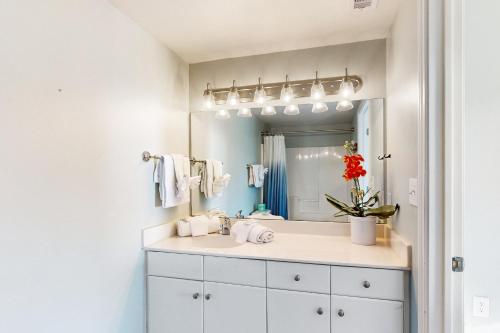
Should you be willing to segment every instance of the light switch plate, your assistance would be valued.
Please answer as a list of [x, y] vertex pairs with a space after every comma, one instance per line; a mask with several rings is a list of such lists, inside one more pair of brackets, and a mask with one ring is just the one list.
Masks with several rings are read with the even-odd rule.
[[409, 197], [409, 204], [414, 206], [418, 206], [418, 198], [417, 194], [418, 186], [418, 180], [415, 178], [410, 178], [409, 181], [409, 189], [408, 193]]
[[474, 296], [473, 299], [473, 316], [476, 317], [489, 318], [490, 314], [490, 305], [489, 298], [485, 297], [480, 297]]

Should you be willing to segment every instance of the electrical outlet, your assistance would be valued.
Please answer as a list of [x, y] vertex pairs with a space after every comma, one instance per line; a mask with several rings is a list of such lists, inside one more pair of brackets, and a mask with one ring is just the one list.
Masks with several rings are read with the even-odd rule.
[[408, 193], [409, 197], [409, 204], [414, 206], [418, 206], [418, 198], [417, 194], [418, 186], [418, 180], [415, 178], [410, 178], [409, 181], [409, 189]]
[[490, 312], [490, 305], [489, 298], [485, 297], [480, 297], [474, 296], [473, 299], [473, 316], [476, 317], [489, 318]]

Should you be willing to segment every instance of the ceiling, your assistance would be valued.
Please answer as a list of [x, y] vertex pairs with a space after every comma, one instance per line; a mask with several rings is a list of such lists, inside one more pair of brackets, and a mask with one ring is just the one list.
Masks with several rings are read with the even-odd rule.
[[321, 113], [311, 113], [312, 105], [310, 104], [299, 104], [300, 115], [291, 116], [283, 114], [284, 106], [279, 106], [276, 107], [277, 114], [272, 116], [264, 116], [260, 115], [260, 109], [253, 109], [252, 112], [256, 117], [271, 127], [282, 128], [282, 127], [311, 126], [319, 126], [317, 125], [325, 126], [339, 124], [348, 124], [353, 122], [355, 113], [359, 105], [359, 101], [353, 101], [353, 109], [345, 112], [339, 112], [335, 110], [336, 106], [336, 102], [330, 102], [326, 103], [329, 109], [329, 111]]
[[211, 0], [108, 0], [115, 6], [159, 39], [188, 63], [196, 63], [219, 59], [261, 54], [385, 38], [395, 16], [400, 0], [379, 0], [376, 9], [353, 10], [353, 0]]

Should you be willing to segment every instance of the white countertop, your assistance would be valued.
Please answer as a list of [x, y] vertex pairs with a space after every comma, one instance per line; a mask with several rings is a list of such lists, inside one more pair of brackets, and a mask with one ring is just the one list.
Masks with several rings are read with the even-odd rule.
[[[250, 243], [238, 244], [229, 236], [224, 236], [217, 234], [199, 237], [185, 237], [171, 236], [145, 246], [144, 249], [148, 251], [156, 251], [244, 258], [323, 264], [406, 270], [410, 270], [410, 247], [397, 235], [391, 231], [387, 232], [386, 227], [381, 225], [379, 236], [386, 235], [377, 239], [377, 245], [371, 246], [365, 246], [352, 244], [349, 236], [345, 236], [345, 226], [338, 227], [322, 226], [318, 225], [318, 231], [322, 228], [321, 235], [314, 232], [310, 233], [301, 233], [291, 230], [285, 230], [290, 232], [281, 232], [284, 228], [275, 226], [275, 238], [273, 242], [265, 244], [256, 244]], [[307, 224], [308, 230], [312, 229]], [[330, 232], [325, 232], [327, 227]]]

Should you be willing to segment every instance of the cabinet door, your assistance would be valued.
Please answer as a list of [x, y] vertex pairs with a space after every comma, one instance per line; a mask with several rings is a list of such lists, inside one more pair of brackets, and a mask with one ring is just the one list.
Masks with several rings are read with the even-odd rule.
[[204, 284], [205, 297], [204, 302], [204, 333], [266, 333], [266, 288], [233, 285], [220, 283], [206, 282]]
[[148, 276], [148, 333], [203, 333], [203, 283], [198, 281], [176, 279]]
[[403, 333], [403, 302], [341, 296], [332, 295], [331, 333], [359, 333], [363, 332], [380, 333]]
[[268, 333], [329, 333], [330, 331], [330, 296], [326, 295], [301, 292], [268, 289], [268, 296], [267, 300], [268, 308]]

